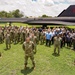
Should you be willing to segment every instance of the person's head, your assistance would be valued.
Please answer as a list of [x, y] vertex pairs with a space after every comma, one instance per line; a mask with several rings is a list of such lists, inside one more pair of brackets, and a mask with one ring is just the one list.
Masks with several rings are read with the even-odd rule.
[[30, 42], [30, 38], [28, 36], [26, 39], [27, 44], [28, 43]]
[[34, 33], [32, 33], [32, 37], [34, 37]]
[[7, 30], [7, 34], [9, 34], [9, 30]]
[[50, 33], [50, 29], [48, 29], [48, 33]]
[[59, 36], [61, 35], [57, 34], [57, 38], [59, 38]]

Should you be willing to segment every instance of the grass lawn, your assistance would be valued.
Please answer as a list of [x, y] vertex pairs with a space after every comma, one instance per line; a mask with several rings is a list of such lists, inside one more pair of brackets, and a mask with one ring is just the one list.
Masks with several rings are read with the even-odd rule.
[[37, 52], [35, 56], [36, 67], [35, 70], [33, 70], [31, 69], [32, 65], [30, 60], [29, 58], [28, 67], [30, 67], [26, 70], [24, 70], [24, 51], [22, 50], [22, 46], [21, 44], [13, 45], [12, 43], [12, 48], [9, 50], [4, 50], [5, 48], [5, 44], [0, 44], [0, 52], [2, 52], [2, 57], [0, 59], [0, 75], [75, 75], [75, 69], [74, 62], [75, 56], [75, 52], [69, 49], [65, 48], [61, 49], [60, 56], [54, 56], [53, 53], [53, 46], [49, 47], [47, 47], [43, 45], [38, 45], [37, 48]]
[[[42, 27], [42, 25], [30, 25], [23, 23], [12, 23], [13, 27], [14, 25], [19, 27], [22, 26], [27, 27], [25, 26], [32, 27], [33, 26], [38, 27]], [[0, 26], [5, 26], [5, 25], [9, 26], [9, 23], [0, 23]], [[60, 27], [62, 26], [56, 25], [48, 25], [48, 27]], [[70, 28], [75, 29], [75, 26], [70, 26], [72, 25], [68, 26], [64, 26]]]
[[[22, 26], [30, 26], [28, 24], [22, 23], [12, 23], [13, 27], [14, 25], [19, 27]], [[9, 23], [0, 23], [0, 26], [6, 26], [4, 25], [9, 26]]]

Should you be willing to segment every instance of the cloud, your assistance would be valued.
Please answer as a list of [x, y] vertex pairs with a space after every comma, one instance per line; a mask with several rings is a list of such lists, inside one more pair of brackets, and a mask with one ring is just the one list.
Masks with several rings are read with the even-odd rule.
[[48, 15], [49, 16], [57, 16], [59, 14], [70, 5], [75, 3], [75, 0], [32, 0], [34, 1], [30, 0], [0, 0], [0, 10], [11, 11], [16, 9], [20, 9], [23, 13], [24, 11], [24, 15], [29, 16], [40, 16], [44, 14]]
[[52, 1], [60, 3], [61, 2], [65, 2], [65, 0], [52, 0]]
[[54, 2], [51, 0], [45, 0], [45, 5], [51, 5], [49, 6], [54, 5]]
[[52, 1], [54, 2], [52, 3], [60, 3], [58, 4], [63, 3], [65, 4], [66, 3], [72, 4], [75, 4], [75, 0], [48, 0], [49, 1], [53, 2]]
[[75, 0], [67, 0], [67, 2], [75, 4]]

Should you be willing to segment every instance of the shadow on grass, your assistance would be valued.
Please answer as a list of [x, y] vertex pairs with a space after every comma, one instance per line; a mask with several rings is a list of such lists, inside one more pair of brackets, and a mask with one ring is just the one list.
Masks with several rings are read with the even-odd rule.
[[11, 49], [10, 48], [6, 49], [7, 48], [3, 49], [6, 51]]
[[27, 75], [33, 71], [33, 69], [28, 67], [26, 68], [28, 69], [25, 69], [21, 70], [21, 74], [22, 73], [25, 75]]
[[61, 56], [59, 54], [55, 53], [51, 54], [56, 57]]

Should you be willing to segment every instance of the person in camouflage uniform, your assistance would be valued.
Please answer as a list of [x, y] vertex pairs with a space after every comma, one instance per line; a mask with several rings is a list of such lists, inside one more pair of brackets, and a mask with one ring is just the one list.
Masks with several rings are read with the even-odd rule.
[[75, 52], [75, 31], [72, 35], [72, 37], [73, 49]]
[[33, 34], [35, 33], [32, 33], [30, 39], [34, 44], [34, 48], [36, 52], [37, 46], [37, 37]]
[[45, 33], [42, 31], [40, 35], [40, 39], [41, 45], [44, 44], [45, 38]]
[[27, 67], [28, 58], [30, 58], [32, 62], [33, 66], [32, 68], [35, 68], [34, 55], [34, 43], [31, 41], [30, 40], [29, 36], [27, 39], [26, 37], [26, 40], [23, 44], [23, 49], [25, 52], [25, 70]]
[[20, 35], [21, 42], [22, 44], [25, 40], [25, 33], [24, 29], [22, 29]]
[[14, 30], [12, 28], [10, 31], [10, 35], [11, 43], [14, 42]]
[[75, 50], [75, 37], [73, 37], [73, 50]]
[[2, 39], [2, 29], [0, 29], [0, 42], [1, 44], [3, 40]]
[[4, 41], [4, 28], [2, 28], [2, 44]]
[[54, 52], [56, 55], [56, 49], [58, 49], [58, 56], [60, 54], [60, 50], [61, 40], [62, 40], [59, 34], [58, 35], [54, 37]]
[[39, 32], [37, 28], [36, 32], [36, 36], [37, 44], [39, 44]]
[[18, 27], [18, 44], [20, 41], [20, 29]]
[[10, 34], [9, 29], [6, 33], [5, 38], [6, 49], [10, 49], [11, 47], [11, 43]]
[[14, 31], [14, 44], [17, 44], [18, 42], [18, 30], [16, 28]]

